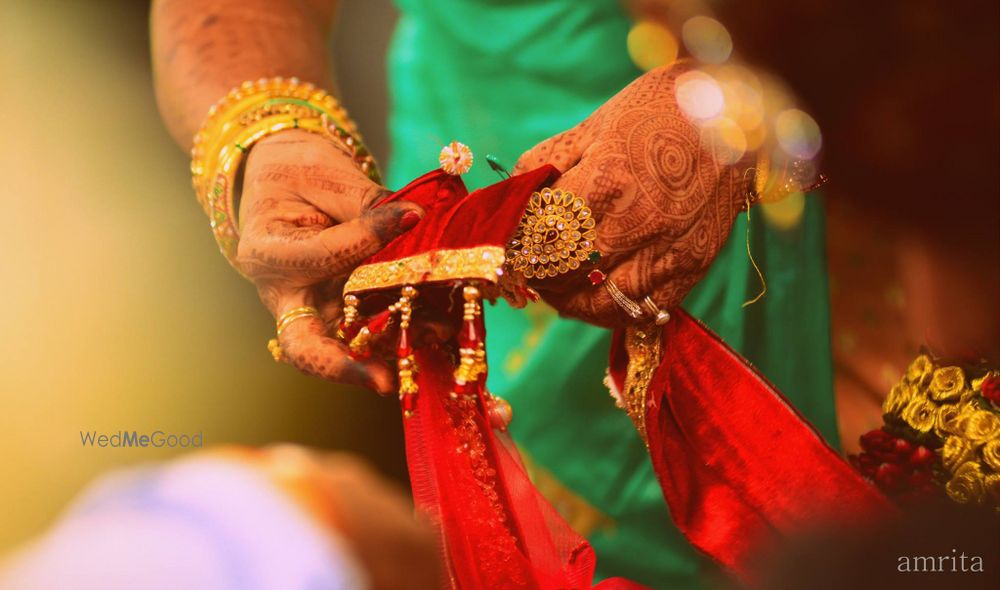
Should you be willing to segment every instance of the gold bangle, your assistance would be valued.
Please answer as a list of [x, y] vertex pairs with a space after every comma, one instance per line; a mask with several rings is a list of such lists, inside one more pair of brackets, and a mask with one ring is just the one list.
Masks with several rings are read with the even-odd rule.
[[195, 135], [191, 163], [192, 179], [197, 198], [209, 216], [214, 235], [221, 251], [233, 267], [240, 270], [235, 260], [239, 235], [234, 189], [237, 174], [244, 157], [254, 143], [267, 136], [288, 129], [299, 129], [324, 136], [346, 148], [359, 167], [374, 181], [380, 182], [377, 166], [360, 139], [356, 126], [336, 99], [311, 84], [281, 77], [244, 83], [231, 91], [209, 110], [208, 116], [200, 131]]
[[268, 339], [267, 347], [275, 362], [283, 362], [287, 360], [285, 356], [278, 340], [283, 332], [290, 324], [299, 319], [306, 317], [320, 317], [320, 313], [315, 307], [309, 306], [302, 306], [287, 311], [280, 316], [276, 321], [276, 326], [277, 338]]
[[276, 332], [279, 337], [290, 324], [299, 319], [306, 317], [320, 317], [318, 309], [312, 306], [301, 306], [285, 312], [276, 320]]

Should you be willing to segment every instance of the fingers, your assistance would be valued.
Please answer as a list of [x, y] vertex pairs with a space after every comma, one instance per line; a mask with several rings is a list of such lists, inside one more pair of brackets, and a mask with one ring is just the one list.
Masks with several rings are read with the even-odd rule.
[[564, 173], [579, 162], [592, 140], [592, 121], [588, 119], [573, 128], [552, 137], [541, 142], [523, 154], [514, 166], [513, 174], [517, 175], [537, 168], [546, 164], [551, 164]]
[[290, 219], [261, 220], [247, 226], [238, 246], [238, 262], [247, 274], [256, 279], [280, 277], [287, 285], [304, 286], [345, 275], [391, 241], [414, 226], [424, 213], [417, 204], [401, 201], [365, 211], [361, 216], [326, 229], [316, 226], [301, 227]]
[[559, 311], [560, 316], [577, 320], [604, 328], [615, 329], [626, 326], [635, 321], [618, 308], [605, 291], [602, 289], [587, 295], [559, 293], [559, 294], [543, 293], [542, 298], [550, 305]]
[[[573, 318], [592, 324], [608, 328], [617, 328], [626, 325], [632, 320], [622, 309], [618, 307], [604, 286], [582, 285], [587, 280], [579, 277], [573, 283], [556, 289], [539, 289], [542, 298], [559, 312], [560, 316]], [[620, 287], [625, 281], [626, 271], [617, 270], [611, 272], [607, 280], [615, 280]], [[629, 289], [626, 285], [623, 289]]]
[[326, 335], [326, 324], [318, 317], [305, 317], [288, 324], [279, 337], [279, 343], [283, 353], [288, 362], [304, 373], [335, 382], [360, 386], [373, 390], [382, 395], [386, 395], [395, 391], [395, 375], [388, 367], [376, 361], [357, 361], [350, 358], [347, 346], [333, 338]]
[[247, 163], [244, 192], [244, 198], [252, 199], [255, 194], [291, 193], [296, 195], [337, 222], [349, 220], [357, 217], [367, 208], [391, 192], [371, 180], [359, 167], [345, 147], [319, 135], [299, 130], [288, 130], [261, 140], [250, 153]]
[[336, 177], [334, 182], [317, 185], [306, 185], [301, 192], [301, 196], [308, 202], [331, 217], [333, 220], [341, 222], [354, 219], [392, 193], [389, 189], [373, 181], [359, 168], [351, 156], [337, 149], [335, 154], [331, 154], [327, 162]]
[[339, 271], [333, 277], [359, 266], [363, 261], [383, 248], [389, 243], [413, 227], [424, 214], [422, 208], [413, 203], [401, 201], [365, 211], [360, 217], [321, 232], [316, 237], [332, 258], [332, 267]]

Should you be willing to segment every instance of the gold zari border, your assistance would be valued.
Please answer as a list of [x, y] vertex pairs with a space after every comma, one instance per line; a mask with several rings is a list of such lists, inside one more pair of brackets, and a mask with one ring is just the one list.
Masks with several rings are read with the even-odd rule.
[[495, 246], [481, 246], [472, 248], [435, 250], [393, 261], [368, 264], [359, 267], [354, 270], [343, 289], [346, 294], [434, 282], [475, 279], [496, 283], [502, 274], [502, 268], [505, 260], [503, 247]]
[[660, 363], [662, 329], [658, 326], [637, 327], [631, 326], [626, 328], [624, 343], [629, 360], [622, 394], [624, 402], [624, 409], [633, 422], [643, 441], [648, 445], [645, 419], [649, 385]]

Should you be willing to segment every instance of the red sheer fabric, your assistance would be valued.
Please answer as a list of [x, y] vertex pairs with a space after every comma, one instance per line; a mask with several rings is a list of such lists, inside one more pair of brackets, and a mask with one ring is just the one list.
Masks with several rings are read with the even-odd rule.
[[[768, 382], [712, 332], [679, 308], [662, 330], [662, 362], [653, 376], [647, 393], [645, 422], [651, 458], [674, 521], [692, 544], [745, 580], [752, 581], [752, 560], [779, 538], [832, 520], [863, 522], [869, 518], [891, 514], [895, 510], [888, 500], [851, 468]], [[621, 333], [617, 333], [613, 345], [611, 363], [613, 379], [622, 386], [626, 362]]]
[[[443, 555], [451, 575], [451, 588], [494, 590], [530, 588], [544, 590], [591, 588], [596, 556], [587, 541], [571, 529], [531, 483], [509, 438], [493, 430], [485, 413], [484, 391], [480, 381], [473, 400], [451, 398], [453, 359], [442, 349], [425, 348], [416, 352], [420, 371], [417, 380], [421, 391], [414, 416], [405, 421], [407, 455], [414, 498], [418, 508], [438, 526]], [[645, 587], [617, 578], [595, 586], [603, 590], [638, 590]]]

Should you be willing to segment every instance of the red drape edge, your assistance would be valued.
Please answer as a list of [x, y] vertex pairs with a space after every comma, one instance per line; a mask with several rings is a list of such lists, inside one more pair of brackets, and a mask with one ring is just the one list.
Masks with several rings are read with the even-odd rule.
[[[646, 396], [645, 426], [651, 459], [673, 519], [692, 544], [745, 581], [753, 582], [753, 560], [780, 538], [826, 522], [863, 521], [895, 512], [891, 503], [843, 460], [773, 386], [713, 332], [679, 308], [662, 330], [662, 359], [649, 384]], [[612, 339], [611, 376], [622, 391], [627, 361], [621, 330]]]

